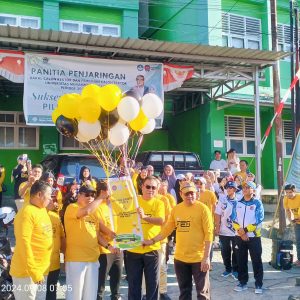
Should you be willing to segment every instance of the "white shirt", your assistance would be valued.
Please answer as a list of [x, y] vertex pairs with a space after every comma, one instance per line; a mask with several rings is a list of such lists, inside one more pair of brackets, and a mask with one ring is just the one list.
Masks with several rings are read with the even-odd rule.
[[225, 198], [222, 197], [219, 201], [217, 205], [214, 213], [221, 216], [220, 223], [220, 230], [219, 235], [228, 236], [235, 236], [235, 231], [233, 227], [231, 218], [230, 217], [232, 213], [233, 205], [233, 204], [236, 200], [235, 198], [232, 200], [227, 197]]
[[224, 171], [227, 167], [227, 162], [223, 159], [219, 160], [213, 160], [210, 165], [210, 169], [214, 170], [218, 170], [218, 169], [222, 171]]

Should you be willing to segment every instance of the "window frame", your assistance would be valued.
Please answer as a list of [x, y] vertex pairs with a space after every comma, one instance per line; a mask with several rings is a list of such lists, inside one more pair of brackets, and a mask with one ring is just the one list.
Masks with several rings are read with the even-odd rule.
[[[292, 125], [292, 121], [290, 120], [282, 120], [282, 124], [283, 128], [282, 133], [283, 131], [283, 157], [286, 158], [291, 158], [292, 156], [292, 152], [291, 154], [287, 154], [286, 151], [286, 144], [288, 143], [292, 143], [292, 138], [287, 138], [285, 135], [285, 128], [283, 127], [287, 126], [287, 124], [288, 122], [291, 127], [294, 125]], [[293, 148], [292, 151], [293, 153]]]
[[[1, 16], [5, 17], [9, 17], [17, 19], [16, 20], [16, 25], [9, 25], [15, 27], [27, 28], [40, 29], [41, 27], [41, 18], [39, 17], [32, 16], [22, 15], [6, 14], [0, 13], [0, 18]], [[36, 20], [38, 23], [38, 27], [33, 27], [21, 26], [21, 20], [23, 19]], [[2, 26], [6, 24], [1, 24]]]
[[69, 138], [71, 139], [75, 142], [73, 143], [77, 142], [78, 143], [78, 147], [67, 147], [63, 146], [63, 139], [67, 137], [60, 134], [59, 137], [59, 146], [60, 150], [86, 150], [84, 146], [79, 142], [75, 139], [73, 138]]
[[[13, 135], [14, 146], [12, 147], [2, 147], [0, 144], [0, 148], [1, 150], [14, 149], [39, 150], [39, 127], [31, 126], [25, 124], [27, 123], [23, 123], [19, 122], [19, 116], [24, 114], [23, 112], [9, 111], [0, 111], [0, 114], [10, 114], [14, 115], [14, 122], [0, 122], [0, 127], [5, 128], [13, 128], [14, 136]], [[35, 129], [36, 138], [35, 145], [34, 147], [28, 147], [20, 146], [19, 141], [19, 128], [31, 128]]]
[[[98, 23], [89, 22], [79, 21], [74, 20], [60, 19], [59, 22], [60, 27], [60, 31], [67, 32], [73, 32], [78, 33], [91, 34], [83, 31], [83, 27], [84, 25], [97, 26], [98, 28], [98, 33], [93, 33], [93, 35], [111, 36], [114, 37], [121, 37], [121, 26], [119, 25], [114, 24]], [[62, 29], [63, 23], [68, 23], [75, 24], [79, 25], [79, 31], [70, 31], [64, 30]], [[103, 27], [112, 27], [117, 29], [118, 33], [117, 35], [111, 35], [103, 34]]]
[[[222, 19], [225, 15], [228, 19], [228, 28], [226, 33], [226, 29], [222, 26], [222, 42], [225, 37], [227, 38], [227, 43], [228, 43], [227, 47], [232, 47], [233, 43], [232, 42], [233, 38], [243, 39], [244, 44], [244, 48], [236, 48], [239, 49], [252, 49], [254, 48], [249, 48], [248, 45], [249, 41], [258, 42], [259, 46], [259, 48], [254, 50], [262, 50], [262, 30], [261, 19], [257, 18], [240, 15], [236, 14], [226, 13], [222, 12]], [[243, 34], [233, 33], [230, 32], [230, 16], [236, 16], [242, 18], [243, 18], [244, 26], [245, 29]], [[260, 29], [259, 36], [251, 35], [252, 34], [247, 34], [247, 28], [246, 21], [247, 19], [258, 20], [260, 25]]]
[[[231, 145], [231, 140], [237, 140], [242, 141], [243, 151], [243, 153], [237, 152], [238, 155], [244, 157], [255, 157], [255, 153], [253, 154], [249, 154], [248, 151], [247, 142], [250, 141], [255, 143], [255, 136], [253, 137], [246, 137], [245, 123], [245, 119], [253, 119], [254, 121], [254, 117], [243, 116], [231, 115], [225, 115], [224, 118], [232, 117], [237, 118], [239, 118], [243, 119], [243, 137], [233, 136], [228, 136], [226, 133], [226, 127], [225, 129], [225, 133], [226, 149], [234, 148]], [[226, 120], [224, 120], [225, 125], [227, 121], [227, 125], [228, 123], [228, 118], [226, 122]], [[254, 129], [254, 136], [255, 134], [255, 127]]]

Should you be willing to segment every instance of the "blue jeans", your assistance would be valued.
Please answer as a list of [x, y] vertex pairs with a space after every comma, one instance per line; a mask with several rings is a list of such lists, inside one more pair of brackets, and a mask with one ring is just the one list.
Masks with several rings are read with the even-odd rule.
[[297, 260], [300, 261], [300, 224], [295, 224], [295, 236], [296, 242], [297, 256]]
[[146, 300], [157, 300], [159, 291], [159, 254], [157, 250], [154, 251], [148, 252], [143, 254], [135, 253], [127, 251], [127, 268], [128, 290], [128, 300], [140, 300], [142, 297], [141, 293], [143, 272], [145, 276], [146, 292]]

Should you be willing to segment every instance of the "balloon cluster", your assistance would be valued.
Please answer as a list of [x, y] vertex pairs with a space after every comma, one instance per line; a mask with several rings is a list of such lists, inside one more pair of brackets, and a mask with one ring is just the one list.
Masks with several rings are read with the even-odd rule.
[[81, 94], [66, 94], [61, 96], [58, 100], [58, 105], [52, 114], [52, 119], [60, 133], [68, 137], [73, 137], [82, 143], [87, 143], [92, 140], [96, 139], [101, 140], [107, 140], [114, 146], [119, 146], [123, 145], [128, 141], [131, 131], [147, 134], [151, 133], [155, 127], [155, 118], [159, 116], [163, 109], [163, 104], [160, 98], [151, 92], [139, 99], [133, 91], [129, 91], [123, 94], [120, 88], [116, 85], [110, 84], [100, 87], [95, 84], [89, 84], [83, 88]]

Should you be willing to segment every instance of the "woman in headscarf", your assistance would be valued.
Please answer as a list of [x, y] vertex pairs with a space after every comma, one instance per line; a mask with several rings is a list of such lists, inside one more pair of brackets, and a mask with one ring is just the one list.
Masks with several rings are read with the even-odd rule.
[[170, 193], [172, 189], [176, 188], [175, 187], [176, 181], [177, 180], [174, 169], [171, 165], [166, 165], [165, 167], [164, 165], [164, 170], [162, 175], [161, 178], [163, 180], [167, 180], [168, 182], [168, 192]]
[[91, 185], [95, 190], [97, 185], [96, 181], [92, 178], [91, 173], [89, 168], [85, 166], [83, 166], [80, 170], [79, 178], [80, 180], [80, 185]]

